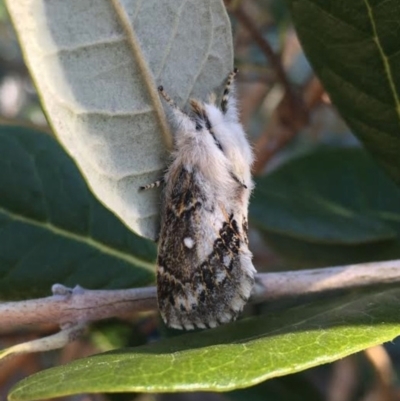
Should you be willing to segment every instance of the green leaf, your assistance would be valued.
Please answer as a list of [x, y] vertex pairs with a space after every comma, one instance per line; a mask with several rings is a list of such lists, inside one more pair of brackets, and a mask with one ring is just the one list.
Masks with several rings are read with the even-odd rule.
[[299, 265], [323, 265], [381, 260], [400, 257], [400, 190], [371, 159], [363, 150], [355, 149], [321, 149], [315, 152], [292, 160], [268, 175], [257, 180], [255, 193], [250, 204], [250, 220], [266, 237], [273, 247], [292, 263]]
[[90, 192], [72, 160], [52, 137], [37, 130], [15, 126], [0, 126], [0, 299], [15, 299], [49, 295], [51, 285], [58, 282], [68, 286], [80, 285], [89, 288], [123, 288], [140, 286], [154, 282], [155, 245], [133, 234], [110, 212], [98, 202]]
[[299, 36], [307, 56], [341, 114], [353, 131], [399, 185], [400, 183], [400, 32], [398, 28], [400, 17], [400, 8], [398, 0], [379, 1], [375, 0], [354, 0], [348, 1], [326, 0], [289, 0], [292, 16]]
[[157, 87], [162, 84], [173, 99], [182, 106], [192, 97], [204, 99], [213, 91], [220, 89], [232, 67], [233, 55], [230, 23], [222, 0], [172, 1], [149, 0], [132, 2], [75, 0], [65, 2], [29, 0], [23, 2], [8, 0], [6, 2], [28, 66], [37, 88], [49, 120], [59, 140], [77, 163], [95, 195], [133, 230], [143, 236], [154, 239], [158, 233], [159, 191], [138, 192], [139, 187], [159, 179], [165, 170], [171, 138]]
[[156, 343], [131, 349], [123, 349], [78, 360], [64, 366], [48, 369], [23, 380], [12, 389], [9, 397], [9, 401], [21, 401], [36, 400], [85, 392], [126, 392], [130, 391], [151, 392], [194, 391], [202, 390], [213, 391], [225, 391], [250, 386], [270, 378], [281, 376], [333, 361], [371, 346], [391, 340], [400, 334], [398, 311], [400, 307], [400, 291], [395, 289], [383, 292], [356, 294], [338, 299], [331, 296], [326, 300], [250, 319], [246, 319], [214, 329], [183, 335]]

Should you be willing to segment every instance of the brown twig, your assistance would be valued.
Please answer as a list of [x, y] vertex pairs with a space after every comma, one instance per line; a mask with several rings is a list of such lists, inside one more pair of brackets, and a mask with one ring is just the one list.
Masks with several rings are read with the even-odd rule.
[[[42, 323], [68, 324], [94, 321], [117, 316], [132, 310], [139, 312], [156, 310], [157, 306], [155, 287], [151, 287], [123, 290], [88, 290], [78, 287], [70, 290], [60, 285], [54, 285], [53, 292], [55, 287], [65, 289], [64, 296], [59, 290], [52, 296], [46, 298], [0, 304], [0, 322], [9, 328]], [[400, 282], [400, 260], [394, 260], [383, 262], [377, 262], [308, 270], [292, 271], [277, 273], [262, 273], [256, 275], [256, 284], [253, 290], [251, 302], [261, 302], [275, 300], [281, 298], [302, 296], [341, 289], [346, 289]]]
[[316, 105], [320, 103], [324, 90], [319, 80], [314, 76], [304, 88], [301, 101], [297, 102], [297, 105], [290, 102], [286, 96], [285, 96], [270, 117], [269, 123], [266, 129], [256, 142], [254, 146], [256, 154], [256, 160], [253, 166], [253, 174], [257, 175], [262, 172], [265, 166], [276, 153], [283, 148], [296, 136], [298, 132], [308, 124], [308, 115], [314, 109]]
[[[280, 58], [274, 51], [268, 42], [263, 37], [253, 21], [246, 13], [241, 5], [239, 5], [230, 9], [231, 12], [237, 19], [248, 31], [261, 50], [265, 55], [274, 71], [278, 80], [284, 88], [285, 92], [292, 93], [292, 88], [288, 80], [280, 59]], [[230, 1], [226, 1], [226, 3], [230, 4]]]
[[232, 1], [226, 0], [227, 6], [231, 5], [230, 11], [237, 19], [248, 31], [268, 60], [276, 75], [277, 80], [282, 86], [284, 90], [283, 99], [274, 111], [267, 128], [261, 136], [255, 146], [256, 154], [256, 161], [253, 167], [253, 173], [256, 174], [261, 172], [266, 164], [274, 154], [289, 143], [295, 136], [308, 122], [309, 112], [314, 105], [316, 98], [312, 95], [320, 92], [320, 90], [315, 91], [316, 87], [316, 83], [313, 79], [306, 88], [302, 96], [298, 96], [288, 79], [280, 58], [274, 51], [268, 42], [264, 39], [259, 30], [240, 4], [236, 6], [232, 6]]
[[[156, 289], [151, 287], [127, 290], [86, 290], [78, 286], [72, 290], [57, 283], [53, 288], [54, 296], [36, 300], [0, 304], [0, 320], [2, 324], [11, 327], [52, 321], [60, 325], [61, 330], [56, 334], [15, 345], [0, 351], [0, 360], [13, 354], [41, 352], [60, 348], [73, 341], [82, 335], [89, 322], [118, 316], [128, 310], [147, 311], [156, 309]], [[258, 274], [251, 298], [251, 302], [260, 302], [290, 297], [307, 296], [325, 291], [342, 290], [352, 288], [357, 288], [387, 283], [400, 282], [400, 260], [385, 262], [378, 262], [366, 264], [342, 266], [332, 268]]]

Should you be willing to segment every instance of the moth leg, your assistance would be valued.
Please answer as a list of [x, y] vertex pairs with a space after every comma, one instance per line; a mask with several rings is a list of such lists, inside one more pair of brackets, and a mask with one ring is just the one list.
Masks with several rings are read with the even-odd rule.
[[237, 121], [237, 115], [238, 115], [235, 96], [232, 94], [233, 90], [233, 86], [235, 77], [239, 69], [235, 68], [228, 76], [220, 106], [222, 113], [226, 115], [230, 119], [233, 121]]
[[158, 180], [149, 184], [140, 187], [140, 190], [143, 191], [151, 189], [160, 187], [164, 182], [164, 178], [162, 178]]

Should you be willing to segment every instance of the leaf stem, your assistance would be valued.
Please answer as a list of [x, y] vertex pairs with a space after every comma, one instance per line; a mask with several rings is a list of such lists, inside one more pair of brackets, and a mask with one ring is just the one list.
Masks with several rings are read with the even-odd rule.
[[[284, 88], [286, 92], [292, 94], [293, 90], [291, 85], [287, 78], [286, 73], [281, 62], [280, 57], [276, 54], [267, 40], [265, 40], [254, 22], [247, 14], [241, 5], [234, 5], [230, 7], [230, 11], [245, 28], [251, 35], [253, 39], [260, 49], [264, 54], [268, 60], [275, 73], [278, 80]], [[230, 1], [226, 0], [226, 4], [230, 5]]]
[[243, 6], [230, 0], [224, 0], [230, 11], [251, 35], [254, 41], [258, 46], [269, 62], [274, 72], [278, 82], [283, 86], [283, 98], [274, 111], [272, 115], [265, 131], [259, 138], [254, 147], [255, 151], [255, 162], [253, 166], [253, 174], [260, 174], [269, 160], [280, 150], [293, 140], [299, 131], [308, 124], [309, 113], [317, 102], [309, 98], [310, 89], [321, 95], [323, 91], [319, 81], [313, 80], [307, 86], [300, 97], [288, 79], [287, 75], [281, 61], [281, 57], [275, 52], [269, 43], [263, 36], [252, 19], [246, 12]]

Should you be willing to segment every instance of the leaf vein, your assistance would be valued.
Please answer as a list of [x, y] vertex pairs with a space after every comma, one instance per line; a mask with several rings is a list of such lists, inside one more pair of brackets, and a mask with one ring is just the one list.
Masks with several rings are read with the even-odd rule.
[[125, 261], [131, 265], [140, 266], [154, 272], [154, 265], [130, 254], [118, 250], [97, 241], [93, 237], [76, 234], [56, 226], [49, 221], [43, 222], [34, 220], [28, 217], [17, 214], [0, 207], [0, 212], [12, 219], [16, 221], [19, 221], [32, 226], [43, 229], [56, 235], [81, 243], [88, 245], [88, 246], [112, 257]]
[[390, 89], [392, 93], [396, 108], [397, 115], [400, 122], [400, 102], [399, 97], [397, 93], [389, 60], [382, 46], [377, 30], [376, 22], [374, 17], [372, 8], [368, 0], [364, 0], [370, 20], [373, 32], [373, 39], [377, 46], [378, 50], [383, 62], [385, 71], [388, 81]]

